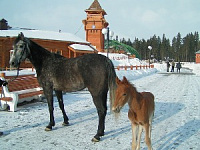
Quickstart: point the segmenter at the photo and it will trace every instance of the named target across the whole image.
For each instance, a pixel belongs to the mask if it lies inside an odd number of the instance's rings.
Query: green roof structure
[[[136,51],[138,50],[136,50],[132,47],[123,43],[121,43],[115,40],[110,40],[109,43],[109,48],[114,49],[116,51],[124,50],[125,52],[133,54],[137,57],[135,58],[139,58],[140,59],[141,58],[138,52]],[[105,49],[107,49],[107,39],[105,42]]]

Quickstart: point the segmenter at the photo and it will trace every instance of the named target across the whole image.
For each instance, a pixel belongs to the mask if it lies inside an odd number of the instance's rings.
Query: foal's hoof
[[[94,137],[93,139],[92,137],[92,142],[99,142],[100,141],[100,137]]]
[[[52,129],[52,127],[47,127],[46,126],[45,131],[51,131]]]
[[[51,131],[53,129],[48,128],[45,128],[45,131]]]
[[[63,121],[62,126],[69,126],[69,122],[64,122]]]

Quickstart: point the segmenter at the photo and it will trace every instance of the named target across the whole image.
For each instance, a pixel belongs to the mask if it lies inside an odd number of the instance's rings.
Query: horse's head
[[[115,113],[119,113],[121,109],[125,104],[128,101],[129,97],[130,94],[128,93],[130,92],[129,89],[130,84],[126,78],[127,77],[123,77],[123,78],[122,82],[117,76],[116,79],[117,87],[116,91],[116,95],[114,103],[112,109]]]
[[[29,46],[29,41],[28,39],[24,37],[23,33],[21,32],[15,40],[14,43],[13,47],[14,51],[10,59],[10,62],[9,62],[12,67],[19,67],[21,62],[25,60],[27,58],[30,51]]]

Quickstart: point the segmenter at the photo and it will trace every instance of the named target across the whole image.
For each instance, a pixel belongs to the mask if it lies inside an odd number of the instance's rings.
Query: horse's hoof
[[[99,142],[100,140],[100,138],[98,137],[94,137],[93,139],[92,137],[92,142]]]
[[[48,127],[47,127],[46,126],[45,131],[51,131],[53,129]]]
[[[62,124],[62,126],[69,126],[69,122],[65,123],[64,121]]]

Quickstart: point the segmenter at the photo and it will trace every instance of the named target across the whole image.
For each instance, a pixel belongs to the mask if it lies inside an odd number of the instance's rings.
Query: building
[[[4,17],[1,21],[0,19],[0,30],[6,30],[10,28],[8,25],[7,20],[5,20]]]
[[[107,27],[109,25],[107,21],[105,20],[104,16],[107,15],[104,9],[103,10],[98,1],[99,0],[94,0],[94,1],[89,8],[84,11],[87,13],[87,17],[86,19],[81,22],[83,22],[86,34],[86,41],[90,42],[93,46],[94,45],[99,52],[103,52],[104,50],[104,35],[102,33],[102,29]]]
[[[200,63],[200,50],[196,52],[196,63]]]
[[[23,32],[24,35],[43,47],[52,52],[57,53],[64,56],[68,58],[76,57],[82,55],[90,53],[97,53],[97,51],[89,42],[85,41],[74,35],[69,33],[55,32],[50,31],[30,30],[24,30],[20,29],[14,30],[15,29],[10,30],[7,28],[6,30],[4,27],[3,31],[0,27],[0,69],[3,70],[6,68],[10,68],[9,62],[13,47],[12,49],[13,42],[20,32]],[[20,67],[24,68],[28,67],[32,67],[32,63],[31,65],[29,61],[22,63]],[[7,20],[3,22],[7,24]]]

